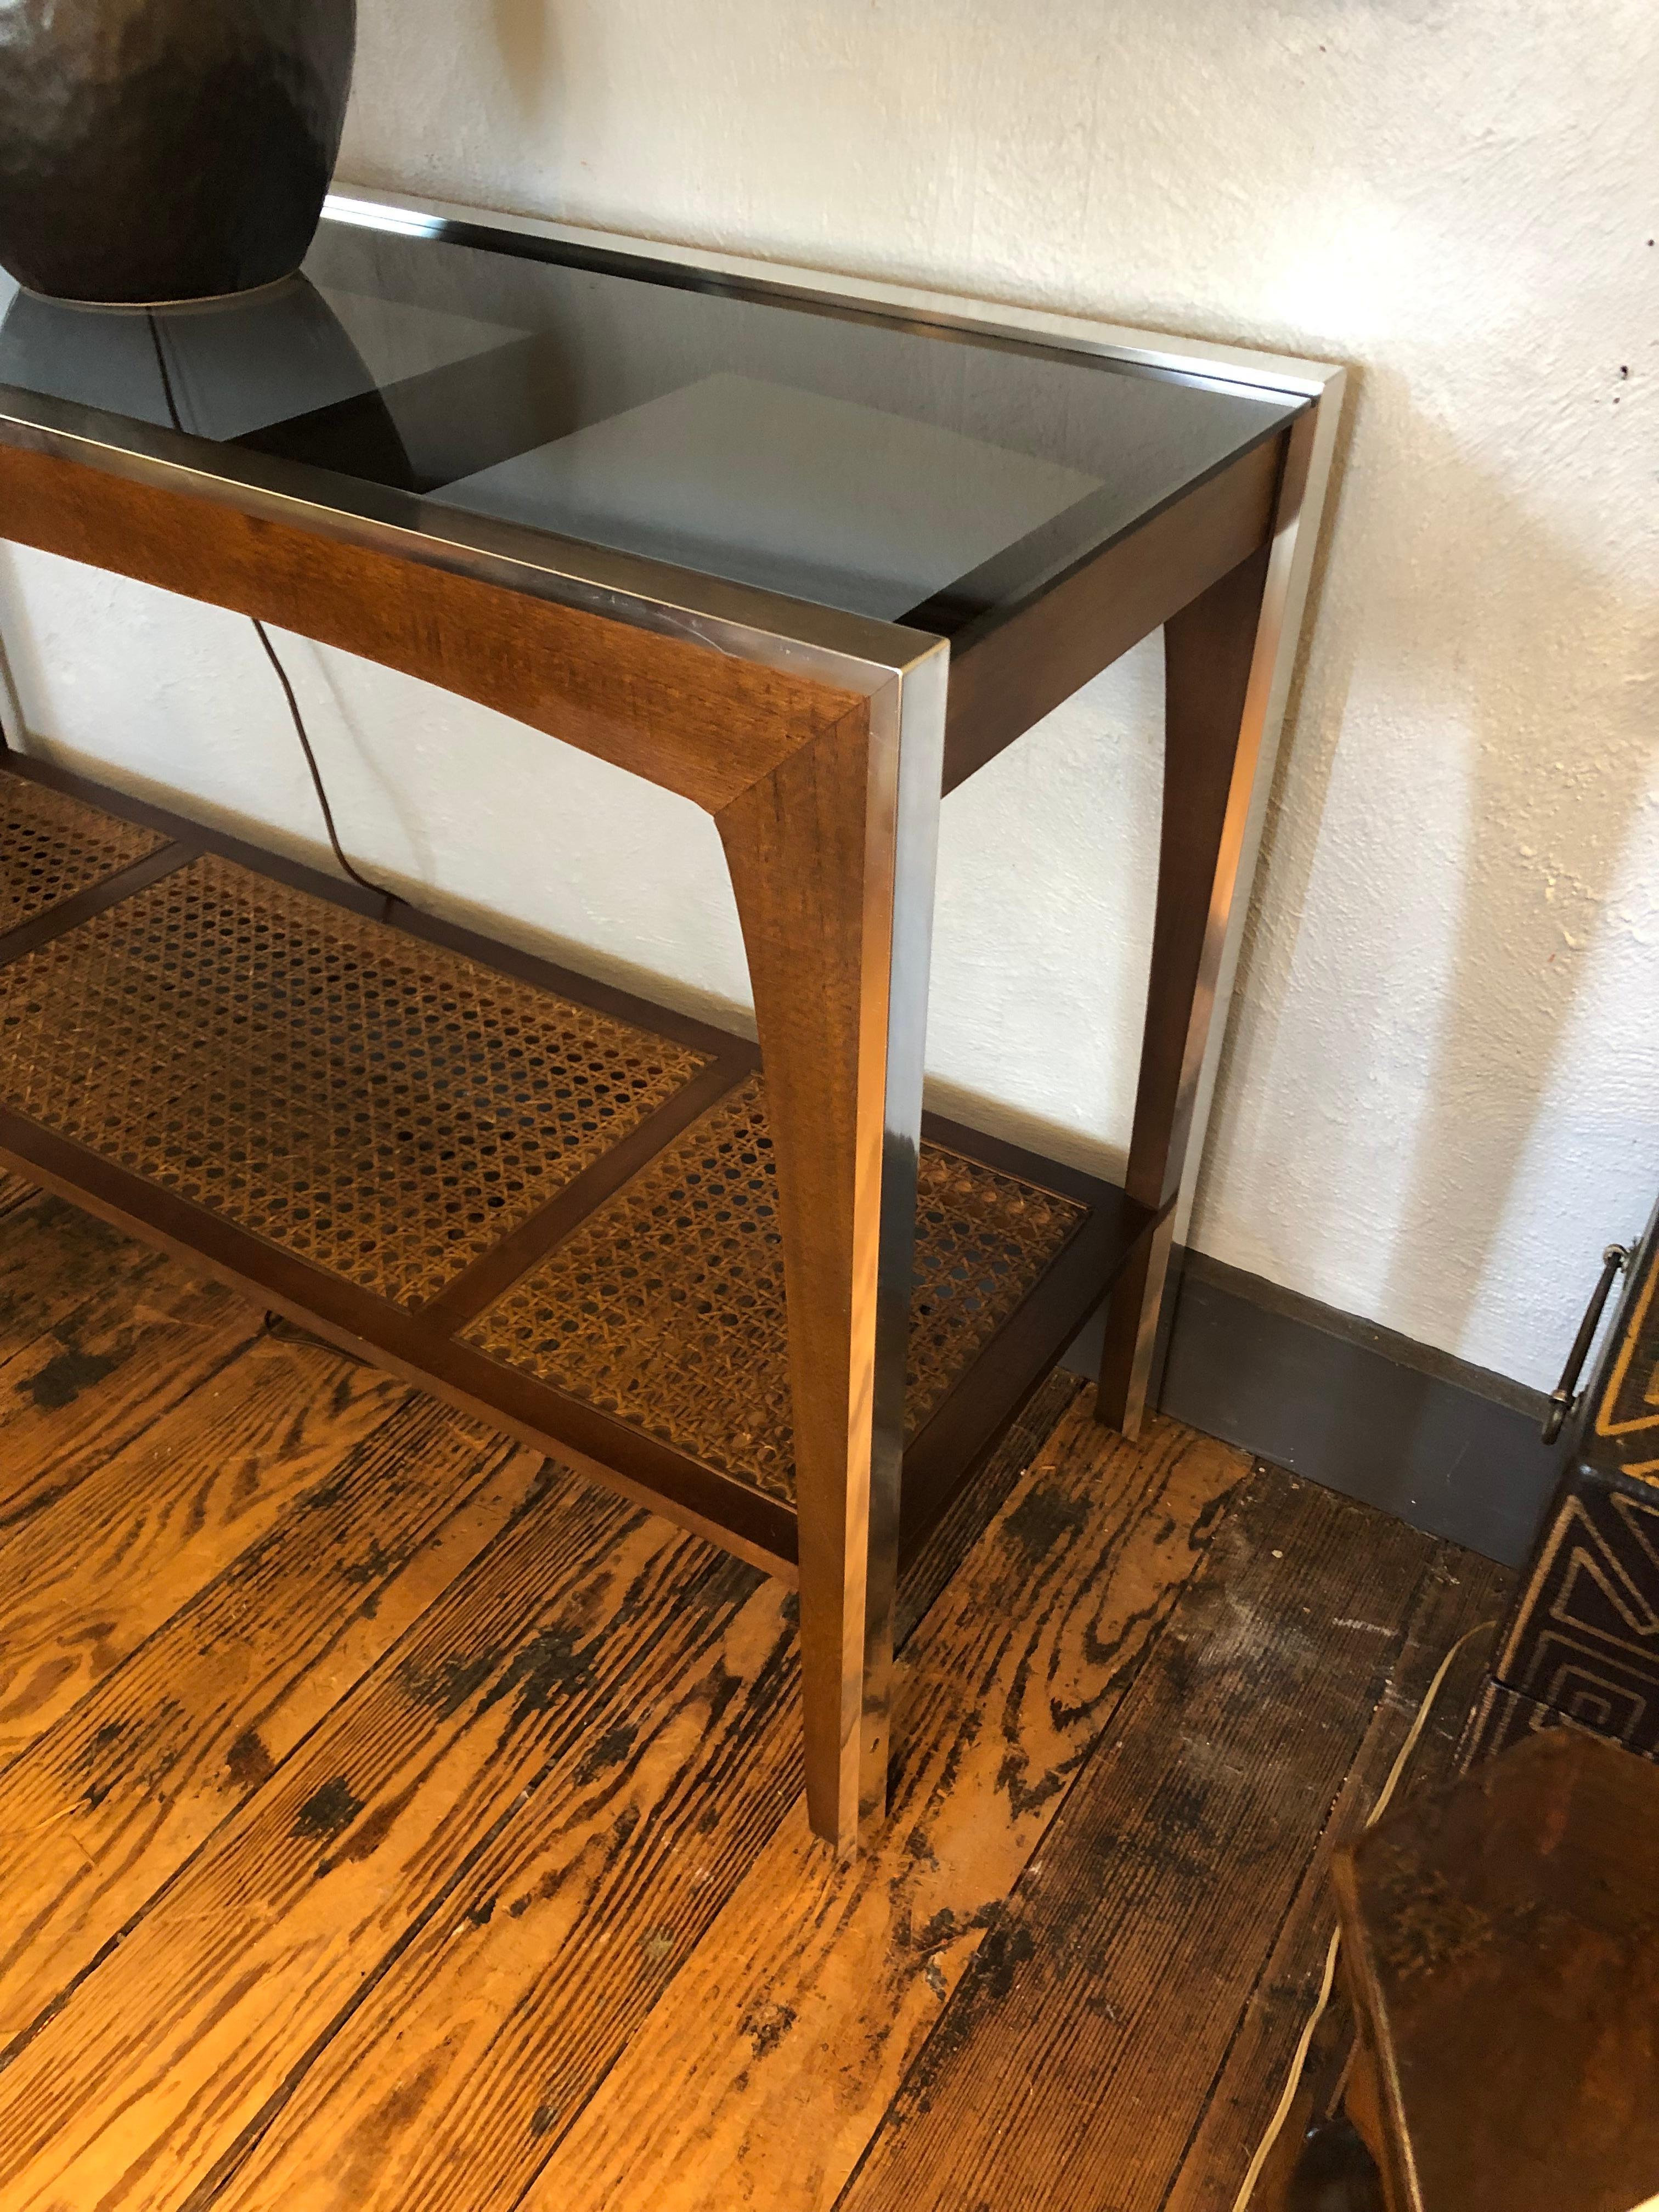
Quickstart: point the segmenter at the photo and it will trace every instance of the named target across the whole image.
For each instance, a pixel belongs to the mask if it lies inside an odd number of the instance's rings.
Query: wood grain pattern
[[[317,1344],[256,1337],[239,1356],[92,1471],[55,1504],[0,1539],[0,1586],[11,1589],[0,1650],[0,1765],[40,1734],[269,1528],[408,1395],[399,1385]]]
[[[870,774],[870,715],[863,706],[817,744],[799,752],[717,817],[744,934],[765,1072],[788,1320],[801,1621],[805,1766],[813,1829],[843,1851],[856,1842],[862,1794],[878,1819],[886,1765],[885,1707],[866,1717],[866,1673],[878,1679],[878,1700],[885,1700],[898,1545],[896,1499],[872,1513],[871,1448],[875,1390],[875,1273],[881,1200],[881,1111],[861,1113],[860,1084],[885,1095],[885,986],[873,1011],[866,1006],[867,832]]]
[[[1054,1820],[1073,1776],[1113,1722],[1127,1683],[1216,1527],[1223,1501],[1247,1469],[1243,1455],[1163,1423],[1138,1453],[1099,1430],[1077,1405],[906,1650],[897,1690],[905,1741],[888,1830],[852,1867],[834,1867],[791,1824],[783,1826],[575,2126],[526,2203],[526,2212],[592,2212],[629,2201],[677,2212],[755,2204],[781,2212],[830,2206],[902,2078],[976,1958],[1000,1960],[1006,1945],[1006,1898]],[[672,2081],[696,2084],[688,2094],[664,2095]]]
[[[616,1487],[634,1502],[645,1501],[787,1577],[793,1575],[793,1516],[786,1507],[521,1370],[507,1368],[434,1326],[280,1249],[226,1220],[0,1106],[0,1152],[28,1162],[31,1172],[125,1231],[159,1245],[181,1262],[205,1269],[233,1295],[261,1310],[275,1309],[357,1358],[370,1359],[396,1377],[441,1395],[466,1417],[477,1419]]]
[[[24,1178],[9,1173],[0,1172],[0,1220],[9,1220],[13,1215],[38,1200],[41,1195],[37,1188]]]
[[[738,799],[721,816],[757,968],[780,1139],[797,1309],[796,1388],[807,1404],[816,1569],[806,1599],[807,1708],[823,1755],[808,1760],[819,1828],[850,1842],[855,1802],[875,1808],[884,1786],[890,1619],[894,1571],[1072,1335],[1134,1238],[1133,1212],[1113,1187],[1018,1156],[1009,1169],[1077,1197],[1088,1216],[1073,1237],[1029,1249],[1018,1308],[941,1357],[902,1484],[894,1451],[883,1448],[879,1482],[868,1467],[875,1381],[875,1260],[884,1215],[901,1243],[908,1229],[903,1146],[884,1175],[879,1124],[887,1048],[884,980],[901,874],[884,830],[887,816],[862,705]],[[793,1480],[760,1489],[731,1458],[688,1436],[569,1375],[535,1374],[503,1336],[487,1346],[451,1334],[634,1168],[651,1146],[758,1056],[707,1032],[718,1062],[416,1311],[397,1304],[340,1265],[324,1265],[214,1193],[216,1169],[189,1196],[141,1172],[131,1151],[82,1126],[76,1136],[0,1102],[0,1154],[106,1217],[212,1272],[232,1290],[300,1319],[343,1346],[666,1512],[767,1570],[799,1581]],[[900,1429],[902,1349],[887,1329],[884,1445]],[[948,1132],[969,1161],[1016,1148]],[[950,1289],[969,1316],[986,1285],[959,1276]],[[514,958],[508,965],[557,991],[565,984],[556,973]],[[142,807],[151,830],[183,833],[179,822]],[[32,763],[19,781],[64,787]],[[920,1038],[913,1024],[907,1053],[920,1079]],[[647,1010],[613,1009],[655,1025]],[[866,1497],[880,1504],[867,1532]]]
[[[1237,459],[1203,484],[1079,565],[1072,574],[1013,615],[1000,615],[952,641],[952,669],[947,714],[944,789],[950,792],[1117,658],[1195,599],[1267,540],[1286,444],[1282,434]]]
[[[220,2212],[279,2205],[355,2212],[444,2201],[463,2185],[469,2208],[515,2204],[648,2013],[676,2008],[688,1964],[781,1819],[797,1855],[821,1863],[799,1812],[798,1671],[788,1605],[775,1584],[762,1584],[716,1635],[700,1674],[695,1662],[678,1690],[630,1719],[591,1760],[586,1795],[574,1808],[559,1790],[538,1791],[335,2038],[216,2204]],[[955,1549],[933,1548],[907,1579],[901,1613],[908,1621],[926,1613],[970,1535],[982,1500],[998,1502],[1081,1386],[1057,1376],[1024,1431],[1015,1433],[962,1503]],[[705,1803],[704,1777],[721,1778]]]
[[[9,1172],[3,1176],[7,1200],[0,1243],[0,1364],[10,1360],[118,1279],[132,1283],[159,1264],[155,1255],[125,1240],[114,1229]]]
[[[538,1449],[549,1451],[788,1580],[796,1578],[793,1510],[517,1369],[509,1369],[443,1334],[498,1269],[514,1238],[416,1316],[386,1304],[341,1277],[306,1265],[164,1188],[143,1181],[0,1106],[0,1145],[40,1181],[217,1277],[263,1307],[280,1306],[326,1335]],[[904,1465],[901,1561],[1082,1321],[1133,1241],[1138,1221],[1116,1188],[934,1116],[923,1116],[924,1137],[1003,1172],[1073,1197],[1091,1217],[1010,1321],[978,1353],[909,1444]],[[756,1047],[403,908],[396,927],[626,1022],[656,1029],[734,1070],[758,1066]],[[180,817],[28,759],[4,756],[0,769],[174,837],[194,834],[203,848],[358,914],[376,911],[371,894],[210,832],[193,833]],[[589,1197],[631,1160],[625,1139],[585,1182]],[[532,1245],[574,1193],[574,1187],[526,1233]],[[690,1099],[687,1092],[663,1111],[672,1119]]]
[[[1509,1576],[1490,1563],[1466,1553],[1451,1567],[1443,1546],[1425,1545],[1428,1560],[1412,1603],[1399,1655],[1337,1802],[1304,1871],[1297,1893],[1246,2008],[1163,2212],[1233,2212],[1240,2185],[1278,2104],[1304,2027],[1318,1998],[1336,1915],[1329,1875],[1333,1854],[1358,1836],[1370,1819],[1443,1660],[1462,1644],[1395,1792],[1395,1803],[1451,1776],[1465,1718],[1480,1685],[1488,1640],[1474,1632],[1500,1616]],[[1318,2100],[1316,2080],[1310,2077],[1291,2106],[1279,2138],[1281,2166],[1289,2171]],[[1334,2094],[1352,2038],[1334,2020],[1328,2088]],[[1257,2203],[1278,2203],[1274,2182],[1265,2173]]]
[[[675,1679],[708,1633],[708,1613],[734,1607],[751,1573],[654,1519],[556,1474],[472,1569],[454,1582],[240,1813],[224,1823],[100,1967],[19,2047],[0,2077],[0,2198],[10,2212],[98,2203],[112,2212],[177,2207],[228,2166],[310,2055],[465,1869],[527,1788],[578,1788],[594,1746]]]
[[[902,1590],[903,1759],[883,1849],[840,1869],[807,1832],[801,1802],[793,1607],[776,1584],[314,1343],[259,1334],[209,1371],[178,1319],[137,1323],[178,1365],[150,1431],[123,1366],[24,1416],[30,1452],[57,1464],[71,1431],[85,1446],[73,1485],[1,1540],[0,1652],[27,1621],[28,1653],[72,1655],[84,1674],[44,1695],[0,1786],[0,2195],[7,2212],[514,2212],[868,2206],[893,2185],[927,2203],[1223,2212],[1282,2075],[1329,1920],[1322,1875],[1334,1841],[1369,1802],[1443,1642],[1496,1598],[1498,1571],[1282,1476],[1238,1485],[1238,1456],[1160,1422],[1134,1447],[1093,1425],[1074,1381],[1053,1377],[921,1552]],[[193,1285],[108,1240],[82,1247],[71,1310],[47,1302],[51,1325]],[[13,1238],[40,1254],[33,1199],[0,1188],[0,1279]],[[1447,1757],[1474,1675],[1452,1680],[1417,1767]],[[32,1376],[64,1347],[53,1335],[9,1363]],[[128,1410],[105,1424],[89,1408],[107,1390]]]
[[[1401,1645],[1401,1614],[1422,1573],[1427,1539],[1313,1486],[1263,1469],[1249,1506],[1229,1517],[1095,1765],[1016,1895],[998,1947],[976,1959],[908,2076],[842,2202],[848,2211],[1036,2203],[1060,2212],[1103,2203],[1158,2205],[1170,2188],[1255,1979],[1266,1927],[1283,1921],[1316,1834],[1340,1789]],[[1248,1874],[1248,1882],[1216,1881],[1221,1865]]]
[[[280,2205],[363,2212],[463,2199],[471,2207],[515,2205],[570,2123],[702,1940],[720,1905],[781,1821],[810,1846],[801,1806],[797,1646],[785,1593],[766,1581],[741,1603],[706,1603],[702,1633],[558,1776],[549,1778],[487,1845],[327,2048],[248,2160],[215,2202],[221,2210]],[[718,1600],[748,1573],[731,1562],[707,1595]],[[714,1774],[723,1778],[718,1792],[698,1786]]]
[[[121,1450],[246,1348],[263,1326],[259,1312],[222,1287],[169,1263],[158,1263],[100,1285],[60,1321],[0,1368],[0,1534],[19,1529],[61,1498],[93,1468]]]
[[[123,477],[13,444],[0,443],[0,506],[6,538],[261,618],[432,683],[554,735],[715,811],[854,704],[855,695],[499,586],[422,562],[405,537],[388,532],[386,549],[312,531],[229,503],[230,486],[217,498]]]
[[[1174,1206],[1181,1189],[1260,751],[1265,704],[1257,659],[1271,548],[1264,544],[1164,624],[1165,741],[1158,890],[1135,1110],[1125,1182],[1127,1196],[1160,1215]],[[1108,1308],[1098,1407],[1099,1418],[1133,1436],[1146,1401],[1175,1223],[1166,1216],[1115,1283]]]
[[[535,1456],[478,1433],[446,1411],[415,1399],[391,1416],[329,1467],[313,1466],[313,1484],[286,1521],[206,1589],[0,1778],[0,1889],[8,1908],[0,1951],[0,2038],[19,2035],[87,1967],[234,1809],[267,1783],[291,1751],[523,1506],[541,1477]]]
[[[973,1552],[1018,1480],[1048,1447],[1057,1428],[1074,1407],[1083,1386],[1080,1377],[1067,1368],[1055,1368],[1015,1417],[997,1445],[977,1470],[956,1492],[902,1574],[895,1617],[895,1646],[902,1649],[943,1594],[955,1574]]]
[[[1133,1198],[1159,1212],[1176,1196],[1181,1183],[1194,1083],[1212,1011],[1220,950],[1231,908],[1257,746],[1244,732],[1269,557],[1265,546],[1165,624],[1165,760],[1158,880],[1147,1009],[1126,1187]]]

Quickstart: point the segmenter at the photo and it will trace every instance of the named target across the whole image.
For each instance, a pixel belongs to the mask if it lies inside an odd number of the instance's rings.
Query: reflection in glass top
[[[64,307],[0,285],[0,382],[302,465],[295,490],[326,501],[316,469],[842,609],[952,635],[979,617],[1022,602],[1089,551],[1285,423],[1297,403],[1005,341],[928,331],[872,314],[796,305],[669,281],[657,264],[592,266],[575,252],[513,238],[500,249],[328,222],[300,278],[242,301],[151,313]]]

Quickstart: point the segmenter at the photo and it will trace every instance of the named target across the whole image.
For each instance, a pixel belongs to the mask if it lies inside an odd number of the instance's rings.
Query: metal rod
[[[1550,1407],[1541,1428],[1541,1441],[1547,1446],[1556,1443],[1566,1421],[1577,1406],[1580,1376],[1598,1329],[1613,1284],[1631,1257],[1631,1249],[1613,1243],[1604,1249],[1602,1273],[1583,1316],[1559,1381],[1551,1395]]]

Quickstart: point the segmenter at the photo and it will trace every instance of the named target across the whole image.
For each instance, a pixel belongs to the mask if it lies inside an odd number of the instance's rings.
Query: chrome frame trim
[[[921,652],[868,692],[862,901],[860,919],[853,1214],[841,1547],[839,1741],[836,1747],[839,1832],[831,1840],[842,1854],[855,1849],[862,1820],[879,1819],[885,1807],[904,1430],[904,1405],[924,1072],[926,1026],[950,655],[945,641],[927,639]],[[803,1576],[802,1606],[813,1601]],[[809,1757],[809,1797],[816,1770]]]
[[[325,477],[313,497],[281,482],[300,465],[271,465],[244,448],[216,447],[211,468],[200,465],[195,439],[0,384],[0,440],[113,475],[517,591],[829,684],[870,693],[936,641],[931,635],[521,526],[467,514],[410,495],[347,478]],[[107,427],[118,419],[122,435],[115,443]]]
[[[112,474],[161,484],[501,585],[823,680],[845,684],[848,656],[893,672],[933,642],[930,632],[837,611],[658,561],[453,509],[434,501],[320,471],[313,496],[292,488],[300,463],[271,464],[240,447],[216,447],[211,470],[198,465],[195,440],[14,387],[0,386],[0,434],[11,442],[58,453]],[[1227,383],[1292,400],[1321,398],[1340,370],[1195,341],[1171,341],[1103,322],[979,303],[902,286],[881,284],[394,194],[346,190],[331,193],[324,211],[331,221],[408,235],[441,236],[446,225],[520,234],[696,272],[769,294],[902,316],[917,325],[1038,343],[1164,373]]]
[[[1174,1237],[1186,1243],[1203,1170],[1207,1129],[1232,1009],[1232,997],[1294,671],[1302,640],[1306,605],[1328,490],[1346,386],[1346,370],[1334,367],[1322,369],[1322,389],[1316,405],[1293,422],[1274,519],[1274,535],[1247,700],[1245,742],[1251,742],[1250,720],[1255,720],[1256,763],[1214,992],[1212,1018],[1194,1090],[1183,1176],[1174,1211]]]
[[[1097,319],[975,301],[961,295],[732,255],[416,196],[339,184],[325,202],[326,218],[406,235],[441,238],[446,226],[502,232],[586,251],[647,260],[768,292],[902,316],[919,325],[1037,342],[1158,371],[1191,375],[1289,398],[1319,399],[1332,373],[1325,364],[1200,340],[1177,338]]]
[[[853,1322],[854,1363],[848,1400],[849,1474],[858,1467],[865,1495],[859,1550],[865,1579],[858,1635],[849,1632],[843,1662],[857,1676],[844,1686],[843,1711],[855,1719],[854,1742],[843,1745],[844,1798],[871,1820],[885,1811],[908,1350],[936,870],[950,659],[948,646],[940,640],[872,702],[866,809]]]

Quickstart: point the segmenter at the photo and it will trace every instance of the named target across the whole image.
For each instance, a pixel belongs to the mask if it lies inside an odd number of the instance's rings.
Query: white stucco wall
[[[1194,1234],[1215,1255],[1534,1384],[1550,1380],[1603,1242],[1639,1226],[1659,1176],[1659,27],[1651,0],[1053,0],[1036,9],[957,0],[363,0],[359,76],[341,173],[348,178],[1346,361],[1358,374],[1328,562],[1280,769]],[[930,1066],[939,1101],[1085,1163],[1115,1159],[1127,1132],[1153,860],[1161,671],[1153,640],[951,799],[945,811]],[[744,998],[738,937],[712,829],[690,809],[556,744],[378,670],[295,644],[291,653],[350,842],[361,857],[602,972],[665,977],[689,1001]],[[314,842],[311,799],[281,707],[245,623],[39,557],[10,555],[0,569],[0,600],[31,722],[62,750]]]

